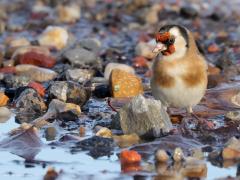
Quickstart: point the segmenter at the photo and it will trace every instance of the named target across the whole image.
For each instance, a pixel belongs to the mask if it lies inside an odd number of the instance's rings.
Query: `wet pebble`
[[[186,160],[186,164],[184,166],[181,170],[182,175],[189,178],[203,178],[207,176],[207,166],[205,162],[203,161],[192,158]]]
[[[50,167],[49,167],[45,175],[44,174],[43,180],[56,180],[58,178],[59,174],[58,173],[54,168]]]
[[[166,163],[169,159],[169,157],[166,151],[162,149],[161,149],[157,150],[157,151],[155,155],[155,157],[156,161],[162,163]]]
[[[109,129],[105,127],[103,127],[97,131],[96,136],[100,136],[106,138],[112,138],[112,131]]]
[[[89,50],[95,53],[99,53],[101,47],[101,43],[98,39],[94,38],[86,38],[81,40],[80,39],[79,45],[84,48]]]
[[[68,60],[73,66],[77,66],[84,67],[90,65],[95,65],[99,63],[97,56],[91,51],[80,47],[76,47],[76,48],[68,50],[63,54],[64,58]]]
[[[196,8],[192,6],[184,6],[182,7],[181,7],[180,11],[180,15],[184,17],[185,18],[196,18],[198,16],[198,12]]]
[[[52,80],[57,77],[58,74],[54,71],[49,69],[43,68],[38,67],[33,65],[21,64],[23,65],[17,65],[16,68],[16,73],[19,75],[23,75],[29,77],[31,80],[39,82],[44,82]]]
[[[164,110],[160,101],[149,99],[144,98],[141,94],[138,96],[134,97],[131,102],[127,104],[122,108],[120,109],[119,114],[121,127],[124,133],[124,134],[128,134],[135,133],[140,136],[144,136],[145,138],[149,138],[158,137],[162,135],[162,133],[166,133],[169,132],[172,128],[172,124],[168,115],[165,110]]]
[[[32,51],[34,52],[27,52],[21,55],[20,55],[18,64],[30,64],[38,66],[47,68],[51,68],[55,65],[56,61],[55,58],[49,55],[47,55],[39,53]]]
[[[28,87],[30,87],[34,89],[38,92],[41,97],[44,97],[45,93],[45,89],[42,84],[35,82],[30,82],[28,85]]]
[[[141,159],[141,155],[136,151],[132,150],[123,150],[122,152],[121,150],[120,157],[121,165],[132,164],[136,164],[140,163],[142,158]]]
[[[133,74],[135,74],[135,71],[132,67],[125,64],[117,63],[108,63],[106,67],[105,68],[104,75],[105,79],[109,80],[112,70],[117,69],[119,69],[127,72]]]
[[[179,162],[183,160],[184,158],[184,154],[181,148],[176,148],[173,153],[173,159],[175,162]]]
[[[73,148],[72,151],[73,153],[76,152],[83,150],[85,150],[89,151],[89,155],[93,157],[93,158],[97,158],[103,156],[110,156],[112,153],[113,149],[115,145],[112,139],[110,138],[105,138],[98,136],[93,136],[93,137],[83,140],[77,143],[76,144]]]
[[[24,86],[27,86],[31,80],[30,77],[22,75],[18,76],[17,76],[10,74],[6,74],[8,75],[4,75],[4,79],[3,80],[6,85],[6,87],[11,88],[16,88]]]
[[[143,93],[143,88],[141,79],[135,75],[132,74],[122,70],[116,69],[115,68],[112,72],[110,77],[111,91],[113,97],[131,97],[136,96]]]
[[[140,143],[140,137],[136,134],[129,134],[127,135],[118,135],[120,136],[114,135],[113,138],[114,140],[118,146],[122,148],[127,147],[129,147]]]
[[[57,11],[58,17],[60,22],[67,23],[74,23],[78,20],[79,20],[81,16],[81,12],[80,5],[78,4],[71,4],[67,5],[58,5],[57,7]]]
[[[60,50],[67,46],[69,36],[67,30],[62,27],[54,26],[48,26],[39,37],[38,40],[38,41],[41,46],[45,46],[55,48],[58,50]]]
[[[27,113],[36,114],[40,114],[46,110],[47,108],[47,107],[42,98],[34,89],[30,88],[26,88],[26,89],[22,91],[18,98],[14,100],[14,102],[15,106],[18,111],[19,112],[25,114],[23,113],[29,114]]]
[[[69,81],[56,81],[50,86],[49,93],[49,97],[52,99],[56,98],[65,102],[78,104],[78,105],[82,106],[87,102],[91,95],[91,91],[88,89],[81,86],[77,83]]]
[[[0,123],[4,123],[8,120],[9,120],[12,114],[10,110],[6,107],[0,107]],[[1,100],[1,96],[0,98]]]
[[[2,92],[0,92],[0,108],[2,106],[6,106],[9,100],[8,96],[7,96]]]
[[[232,138],[228,140],[228,141],[225,145],[224,149],[222,151],[222,156],[224,160],[230,160],[228,159],[235,160],[240,158],[240,140],[234,137],[232,137]]]
[[[98,98],[102,98],[109,97],[111,96],[110,89],[109,85],[107,84],[99,84],[101,85],[97,85],[94,90],[93,93],[94,96]]]
[[[56,128],[52,126],[48,127],[45,129],[45,137],[47,141],[51,141],[55,140],[57,133]]]
[[[89,80],[93,77],[94,72],[92,70],[84,69],[68,69],[66,72],[66,79],[69,81],[73,81],[81,83],[83,83]]]

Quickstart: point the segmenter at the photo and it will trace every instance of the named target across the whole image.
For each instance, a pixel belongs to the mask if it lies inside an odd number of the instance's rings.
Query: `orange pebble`
[[[0,92],[0,107],[3,106],[7,105],[7,103],[9,99],[3,92]]]
[[[133,150],[124,150],[120,153],[120,157],[121,163],[122,165],[127,164],[131,164],[140,163],[141,159],[141,155],[137,152]]]
[[[39,94],[39,95],[43,97],[45,94],[45,89],[42,85],[42,84],[35,82],[30,82],[28,85],[28,87],[30,87],[36,90]]]
[[[134,64],[133,62],[134,67],[148,67],[146,58],[145,58],[142,56],[138,56],[134,58],[133,60]]]
[[[218,46],[215,44],[210,44],[212,45],[208,46],[208,52],[211,53],[215,53],[219,51],[220,50]]]

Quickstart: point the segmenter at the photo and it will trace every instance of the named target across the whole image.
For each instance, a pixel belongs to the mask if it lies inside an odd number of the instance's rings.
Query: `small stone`
[[[16,73],[19,75],[23,75],[27,76],[31,78],[31,80],[39,82],[44,82],[52,80],[57,77],[57,73],[52,70],[44,68],[42,68],[32,65],[28,65],[24,64],[22,65],[17,65],[16,68]]]
[[[159,11],[163,8],[162,7],[159,3],[155,4],[149,9],[149,10],[145,16],[145,21],[146,23],[151,25],[155,24],[159,22],[158,15]]]
[[[173,159],[175,162],[179,162],[183,160],[184,158],[184,154],[181,148],[176,148],[173,153]]]
[[[135,71],[132,67],[125,64],[115,63],[108,63],[106,67],[105,68],[104,75],[105,79],[109,80],[112,70],[117,69],[122,70],[129,73],[134,74],[135,74]]]
[[[12,48],[15,47],[13,48],[24,46],[29,46],[30,44],[30,43],[26,38],[22,37],[14,39],[13,39],[9,41],[7,45],[11,48]]]
[[[210,44],[212,45],[208,46],[208,52],[210,53],[214,53],[219,52],[220,48],[215,44]]]
[[[30,77],[24,76],[23,75],[17,76],[10,74],[6,74],[8,75],[5,75],[3,80],[6,85],[6,87],[11,88],[16,88],[24,86],[27,86],[30,81],[31,81]]]
[[[89,65],[95,65],[97,63],[98,59],[95,53],[92,52],[88,50],[83,48],[77,47],[78,48],[71,49],[66,51],[63,56],[64,56],[64,58],[68,60],[73,66],[78,66],[83,67]]]
[[[51,56],[50,56],[43,54],[39,53],[32,51],[34,52],[27,52],[21,55],[20,54],[19,60],[19,64],[30,64],[42,67],[51,68],[56,64],[56,59]]]
[[[69,81],[75,81],[81,83],[83,83],[89,80],[93,77],[94,72],[90,70],[86,69],[68,69],[66,72],[66,79]]]
[[[140,42],[136,45],[135,50],[135,54],[138,56],[142,56],[148,59],[153,59],[153,58],[157,56],[155,55],[157,54],[153,53],[154,46],[156,45],[156,42],[152,41],[148,41],[150,42]]]
[[[240,106],[240,92],[238,93],[231,98],[231,101],[234,105],[239,106]]]
[[[34,89],[38,92],[40,96],[44,97],[45,93],[45,89],[42,85],[42,84],[35,82],[30,82],[28,85],[28,87],[30,87]]]
[[[4,68],[5,67],[13,67],[14,69],[13,65],[14,67],[15,61],[12,59],[8,60],[4,60],[2,63]]]
[[[34,52],[34,53],[43,55],[48,57],[49,55],[50,57],[50,52],[48,48],[47,47],[33,46],[24,46],[22,47],[18,47],[14,52],[11,57],[11,59],[12,59],[17,63],[19,63],[19,58],[23,55],[27,53]]]
[[[142,56],[138,56],[133,59],[133,63],[134,67],[138,68],[147,67],[148,67],[147,60],[147,59]]]
[[[233,121],[240,121],[240,111],[230,111],[226,113],[225,116],[227,118]]]
[[[41,46],[44,46],[56,48],[58,50],[60,50],[66,47],[68,40],[69,36],[67,31],[64,28],[55,26],[48,26],[40,36],[39,35],[38,41]]]
[[[53,99],[50,103],[49,106],[48,111],[42,116],[34,120],[33,123],[35,126],[39,128],[49,124],[47,120],[52,119],[57,119],[63,121],[74,121],[78,120],[81,113],[80,105],[79,107],[78,105],[71,103],[65,103],[57,99]]]
[[[56,128],[51,126],[49,128],[48,126],[45,130],[45,137],[47,141],[51,141],[55,140],[57,133]]]
[[[84,126],[80,126],[79,131],[79,135],[80,137],[84,137],[86,133],[86,130]]]
[[[227,81],[226,77],[221,75],[222,74],[217,74],[215,75],[208,75],[208,83],[207,88],[213,88],[217,86],[222,83]]]
[[[120,157],[121,165],[130,164],[136,164],[140,163],[141,159],[141,155],[137,152],[133,150],[124,150],[120,153]]]
[[[225,145],[224,149],[222,151],[222,156],[224,160],[236,160],[240,158],[240,140],[235,138],[236,137],[232,137],[232,138],[228,140],[228,141]]]
[[[40,96],[34,89],[30,88],[27,88],[23,91],[22,91],[18,98],[14,100],[15,106],[18,111],[18,112],[23,113],[41,114],[43,112],[47,109],[47,107],[43,100]]]
[[[12,114],[10,110],[6,107],[0,107],[0,123],[4,123],[8,120],[9,120]],[[0,96],[0,100],[1,102],[1,98]],[[1,93],[0,95],[1,97]]]
[[[96,134],[96,136],[100,136],[106,138],[112,138],[112,131],[109,129],[105,127],[101,128]]]
[[[162,163],[166,163],[169,159],[169,157],[165,150],[161,149],[157,150],[155,157],[156,161]]]
[[[78,105],[82,106],[87,102],[91,95],[91,91],[88,89],[83,87],[77,83],[70,81],[55,81],[50,87],[49,92],[49,96],[51,99],[56,98],[65,102],[78,104]]]
[[[68,86],[67,82],[63,81],[56,81],[50,86],[49,91],[49,97],[53,99],[56,98],[62,101],[66,102],[67,100],[67,92]]]
[[[48,167],[47,173],[44,175],[43,180],[56,180],[57,179],[59,175],[57,171],[56,173],[56,170],[54,168],[50,167],[49,169]]]
[[[193,149],[192,152],[192,157],[196,158],[200,160],[203,160],[204,158],[204,154],[202,150],[203,149]]]
[[[11,74],[17,73],[16,72],[16,68],[14,67],[2,67],[4,68],[0,68],[0,73]]]
[[[107,84],[99,84],[101,85],[97,85],[94,90],[93,93],[93,95],[97,97],[98,98],[104,98],[109,97],[111,96],[110,89],[109,85]]]
[[[181,8],[180,11],[180,15],[186,18],[196,18],[198,16],[198,12],[196,8],[192,6],[185,6]]]
[[[85,38],[87,39],[80,40],[79,45],[84,48],[94,52],[95,53],[99,53],[101,47],[101,43],[98,39],[94,38]]]
[[[186,163],[184,167],[184,168],[181,169],[181,173],[184,177],[193,178],[202,178],[207,176],[207,166],[205,162],[203,161],[192,158],[188,159],[187,159]]]
[[[79,142],[78,141],[75,147],[73,147],[72,151],[75,152],[86,150],[90,152],[88,154],[94,158],[97,158],[103,156],[109,156],[111,155],[115,145],[112,139],[110,138],[105,138],[98,136],[93,136],[93,137],[86,139],[83,140]]]
[[[140,78],[132,74],[122,70],[116,69],[114,69],[111,74],[110,80],[112,96],[115,97],[131,97],[136,96],[143,93],[143,89],[142,82]]]
[[[8,96],[7,96],[2,92],[0,92],[0,108],[2,106],[6,106],[9,100]]]
[[[162,106],[161,102],[156,100],[143,98],[142,94],[138,96],[134,97],[131,102],[127,104],[120,109],[119,114],[120,121],[121,127],[125,135],[126,134],[130,134],[135,133],[140,136],[146,137],[147,138],[158,137],[162,135],[162,133],[166,133],[170,131],[172,128],[172,124],[168,115],[165,110]]]
[[[209,64],[208,65],[208,75],[219,75],[221,71],[219,68],[214,66],[215,65]]]
[[[74,23],[78,20],[80,19],[81,14],[81,10],[79,5],[77,4],[71,4],[69,5],[58,5],[57,7],[57,11],[60,22],[67,23]]]
[[[137,144],[139,144],[140,140],[140,137],[136,134],[130,134],[128,135],[122,135],[118,136],[114,135],[113,138],[117,145],[121,148],[127,147]]]

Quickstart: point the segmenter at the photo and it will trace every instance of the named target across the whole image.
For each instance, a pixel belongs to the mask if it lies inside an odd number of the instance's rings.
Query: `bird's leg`
[[[192,114],[190,115],[199,121],[202,121],[197,115],[193,113],[192,107],[188,107],[187,109],[187,113]]]
[[[192,109],[192,107],[188,107],[190,108],[187,108],[187,112],[191,114],[191,116],[195,118],[197,121],[198,119],[198,122],[203,124],[208,125],[206,126],[210,129],[213,129],[214,128],[214,124],[213,123],[208,121],[209,120],[204,119],[200,119],[196,114],[195,115]]]

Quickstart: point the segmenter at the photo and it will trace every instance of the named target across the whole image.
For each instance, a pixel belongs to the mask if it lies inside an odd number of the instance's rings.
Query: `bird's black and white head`
[[[184,27],[177,25],[165,25],[167,26],[163,26],[156,35],[155,37],[156,41],[156,46],[153,51],[155,53],[159,53],[161,52],[163,56],[163,59],[169,60],[173,59],[177,59],[183,57],[187,51],[189,47],[189,34],[188,30]]]

